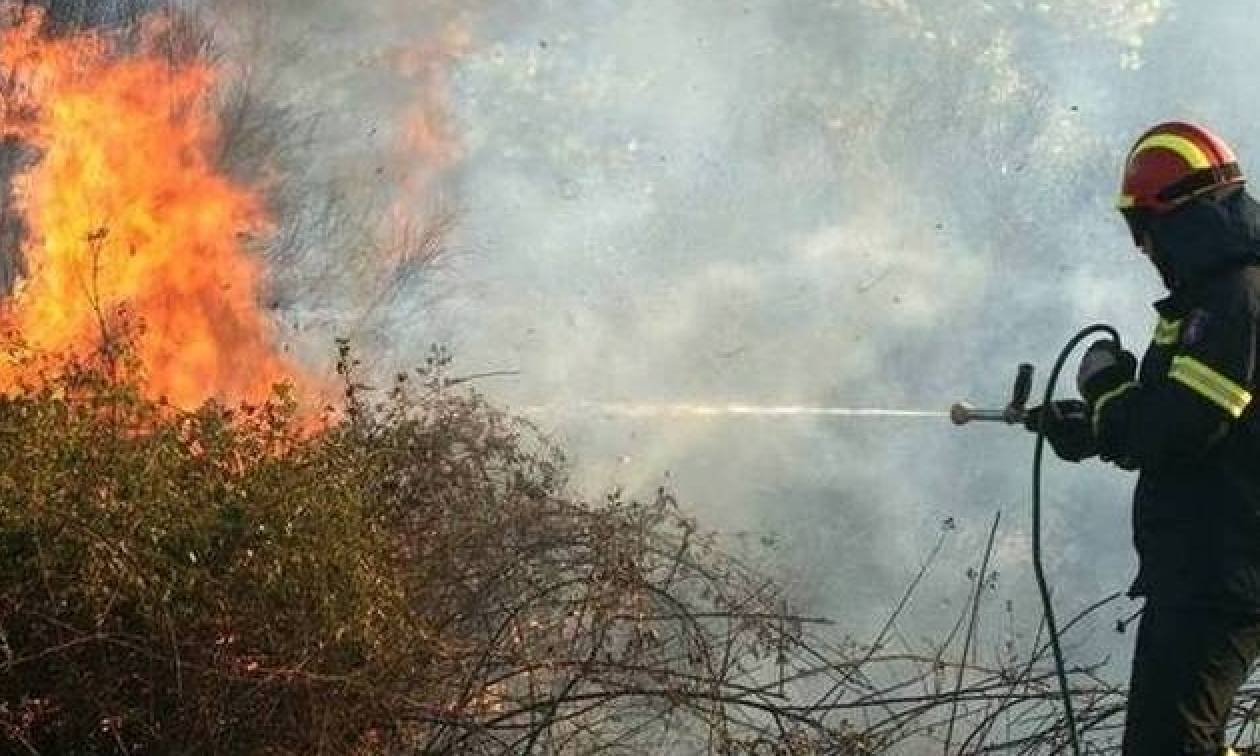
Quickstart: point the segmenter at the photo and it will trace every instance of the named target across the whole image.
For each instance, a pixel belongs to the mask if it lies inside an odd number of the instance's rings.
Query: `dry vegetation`
[[[556,452],[474,395],[446,387],[440,355],[377,404],[367,404],[344,354],[345,409],[313,432],[281,391],[264,407],[229,409],[211,404],[187,414],[142,399],[112,360],[108,372],[75,363],[43,366],[42,385],[0,401],[0,638],[0,719],[9,742],[35,752],[145,752],[322,753],[419,751],[461,753],[639,751],[648,742],[728,752],[777,744],[806,754],[860,741],[787,704],[780,676],[800,654],[804,622],[784,615],[774,588],[715,551],[665,493],[649,505],[609,498],[594,506],[569,497]]]

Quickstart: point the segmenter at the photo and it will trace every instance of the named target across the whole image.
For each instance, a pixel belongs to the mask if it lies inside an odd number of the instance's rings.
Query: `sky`
[[[956,526],[904,629],[909,637],[931,635],[962,606],[994,514],[1002,512],[990,606],[1009,600],[1026,628],[1039,615],[1028,563],[1030,435],[1005,427],[954,428],[942,419],[749,418],[626,418],[598,411],[599,403],[787,404],[944,410],[957,398],[1002,405],[1019,362],[1036,362],[1043,378],[1062,343],[1085,323],[1110,321],[1139,352],[1149,339],[1159,280],[1136,253],[1113,206],[1125,150],[1146,127],[1173,118],[1206,122],[1234,145],[1246,171],[1260,141],[1247,92],[1260,52],[1245,35],[1253,8],[1242,0],[1195,5],[1167,0],[748,0],[555,0],[451,2],[273,0],[263,13],[241,0],[214,4],[225,39],[271,78],[269,96],[314,119],[309,142],[313,175],[354,207],[385,208],[423,223],[452,218],[441,257],[378,306],[366,307],[363,289],[311,271],[354,267],[363,250],[339,237],[311,238],[312,254],[272,271],[293,293],[280,319],[304,352],[315,356],[345,331],[361,337],[381,372],[420,361],[431,342],[450,346],[459,372],[514,371],[478,384],[493,400],[524,410],[570,452],[575,486],[594,498],[616,486],[638,496],[670,484],[705,525],[749,542],[803,604],[861,638],[879,626],[949,520]],[[1128,586],[1135,565],[1129,538],[1131,475],[1102,466],[1052,464],[1047,473],[1045,549],[1061,615]],[[1108,626],[1135,608],[1121,602],[1068,645],[1079,658],[1110,653],[1123,671],[1131,638],[1117,638]]]

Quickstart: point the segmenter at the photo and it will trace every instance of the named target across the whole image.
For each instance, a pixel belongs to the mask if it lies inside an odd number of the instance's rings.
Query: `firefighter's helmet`
[[[1118,208],[1128,216],[1131,212],[1148,212],[1160,215],[1170,212],[1191,199],[1229,185],[1243,183],[1244,177],[1233,152],[1223,140],[1204,127],[1184,122],[1167,122],[1158,125],[1146,132],[1136,143],[1127,157]]]

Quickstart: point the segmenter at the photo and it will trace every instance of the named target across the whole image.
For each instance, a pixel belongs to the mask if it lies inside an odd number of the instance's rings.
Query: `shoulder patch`
[[[1193,346],[1202,341],[1207,332],[1211,319],[1210,313],[1202,309],[1194,309],[1185,319],[1181,334],[1181,346]]]

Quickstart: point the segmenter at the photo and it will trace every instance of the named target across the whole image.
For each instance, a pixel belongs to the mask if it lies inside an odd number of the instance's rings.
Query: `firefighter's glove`
[[[1079,462],[1097,453],[1097,446],[1087,405],[1082,400],[1058,400],[1049,405],[1049,413],[1044,406],[1028,409],[1025,414],[1024,425],[1030,431],[1036,433],[1040,429],[1044,414],[1046,438],[1059,458],[1071,462]]]
[[[1094,343],[1087,351],[1082,359],[1077,376],[1077,386],[1080,394],[1091,407],[1104,395],[1133,380],[1137,369],[1137,361],[1133,354],[1123,349],[1113,340],[1101,340]]]

